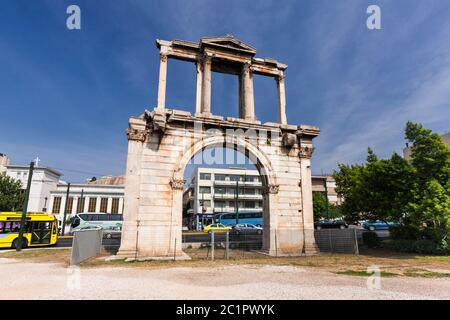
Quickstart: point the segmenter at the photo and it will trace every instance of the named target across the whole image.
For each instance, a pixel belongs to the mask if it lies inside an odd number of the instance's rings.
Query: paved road
[[[184,267],[158,268],[106,267],[90,268],[81,268],[79,272],[69,272],[65,264],[43,263],[35,263],[19,260],[0,258],[0,273],[6,275],[21,275],[5,277],[2,281],[2,299],[178,299],[182,300],[189,299],[227,299],[234,301],[240,299],[360,299],[450,299],[450,279],[439,279],[404,277],[381,278],[379,290],[367,287],[367,277],[341,275],[319,271],[313,268],[304,268],[289,266],[261,265],[244,265],[201,268]]]

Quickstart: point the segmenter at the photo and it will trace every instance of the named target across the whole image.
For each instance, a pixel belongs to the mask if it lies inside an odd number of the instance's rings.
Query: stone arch
[[[175,169],[171,180],[173,185],[178,185],[173,189],[172,196],[172,222],[171,226],[173,226],[172,232],[178,236],[176,237],[181,237],[182,214],[182,200],[184,180],[184,172],[190,159],[192,159],[195,155],[209,147],[229,147],[233,146],[233,148],[242,147],[247,154],[247,152],[256,160],[255,164],[261,176],[264,190],[263,195],[263,212],[264,226],[263,249],[269,252],[274,252],[273,248],[276,242],[274,232],[277,222],[277,214],[274,209],[274,204],[276,203],[278,190],[277,177],[271,161],[267,155],[255,145],[243,138],[233,135],[227,135],[223,134],[199,139],[184,150],[183,154]]]
[[[189,161],[198,153],[209,147],[224,147],[231,146],[235,147],[239,146],[243,147],[245,151],[249,152],[253,159],[257,160],[256,166],[266,185],[277,185],[277,181],[275,172],[271,162],[267,156],[263,152],[250,142],[242,138],[236,136],[218,135],[219,136],[208,137],[194,142],[190,147],[186,149],[183,155],[174,171],[173,180],[178,181],[184,179],[184,172]]]

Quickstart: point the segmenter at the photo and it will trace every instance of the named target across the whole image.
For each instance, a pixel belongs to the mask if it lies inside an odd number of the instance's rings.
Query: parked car
[[[374,220],[370,221],[367,221],[362,224],[362,226],[364,229],[372,231],[377,230],[388,230],[391,226],[395,226],[400,224],[397,222],[391,222],[378,220],[372,221]]]
[[[327,229],[335,228],[338,229],[343,229],[348,228],[348,224],[345,221],[341,220],[324,220],[322,221],[318,221],[314,223],[314,227],[316,230]]]
[[[243,224],[236,224],[230,232],[229,241],[230,241],[229,246],[232,249],[236,248],[240,248],[248,250],[261,250],[263,243],[263,229],[253,224],[241,223]]]
[[[259,227],[253,224],[244,223],[242,224],[236,224],[233,228],[231,232],[232,233],[237,235],[242,234],[256,234],[261,235],[263,232],[263,228],[261,227]]]
[[[103,237],[107,239],[117,238],[121,238],[121,228],[114,228],[110,229],[104,229],[103,232]]]
[[[228,231],[232,229],[232,227],[224,225],[224,224],[217,223],[215,224],[208,225],[203,228],[203,231],[206,233],[210,233],[213,231],[216,233],[222,233]]]

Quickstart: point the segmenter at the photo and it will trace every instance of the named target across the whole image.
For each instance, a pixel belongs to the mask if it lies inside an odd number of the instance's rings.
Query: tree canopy
[[[338,164],[338,170],[334,172],[338,194],[344,198],[344,202],[341,206],[342,212],[346,218],[352,220],[361,219],[400,220],[405,224],[420,228],[425,225],[438,230],[440,241],[447,236],[450,225],[450,147],[446,145],[440,136],[425,128],[420,124],[408,122],[405,128],[405,137],[411,145],[411,161],[407,161],[395,153],[388,159],[379,159],[369,147],[365,164]]]
[[[23,203],[24,197],[22,190],[22,186],[20,181],[7,176],[0,176],[0,211],[18,211],[22,210]]]

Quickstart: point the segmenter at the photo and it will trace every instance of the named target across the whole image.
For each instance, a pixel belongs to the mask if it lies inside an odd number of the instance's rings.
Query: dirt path
[[[2,275],[0,299],[163,299],[340,299],[450,299],[450,278],[433,279],[429,278],[398,277],[381,278],[381,289],[367,289],[367,277],[339,275],[330,272],[318,271],[308,267],[245,265],[225,266],[216,268],[188,267],[159,268],[155,269],[108,267],[70,269],[61,264],[28,262],[14,259],[0,258],[0,271]]]

